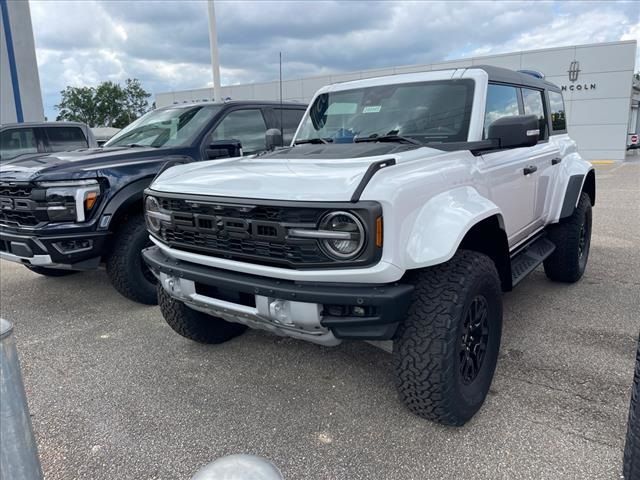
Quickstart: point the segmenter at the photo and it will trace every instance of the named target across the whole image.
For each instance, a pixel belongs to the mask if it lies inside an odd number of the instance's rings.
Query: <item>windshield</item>
[[[340,143],[348,143],[368,138],[399,136],[412,139],[422,143],[463,141],[467,140],[472,105],[474,84],[473,80],[449,80],[387,85],[325,93],[318,96],[312,104],[295,141],[300,142],[322,139],[327,142]]]
[[[204,105],[202,106],[179,107],[156,110],[148,113],[126,127],[104,145],[106,147],[131,146],[148,146],[152,147],[175,146],[186,146],[192,139],[205,125],[209,123],[222,107],[218,105]]]

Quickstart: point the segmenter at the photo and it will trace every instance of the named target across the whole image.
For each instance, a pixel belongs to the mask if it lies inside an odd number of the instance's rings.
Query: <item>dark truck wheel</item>
[[[51,277],[59,277],[66,276],[79,272],[73,270],[57,269],[37,266],[29,265],[24,266],[31,271],[40,275]]]
[[[146,265],[142,257],[141,251],[152,244],[148,237],[145,222],[142,214],[136,214],[128,218],[120,227],[115,235],[113,248],[108,257],[106,263],[107,274],[116,290],[124,296],[134,301],[154,306],[157,302],[156,285],[157,281]]]
[[[448,425],[463,425],[480,409],[487,395],[495,370],[500,345],[502,321],[502,297],[500,280],[493,261],[485,255],[461,249],[448,263],[416,272],[414,295],[407,318],[400,328],[394,344],[394,364],[396,383],[401,399],[411,411],[421,417]]]
[[[628,421],[626,440],[624,452],[623,475],[625,480],[631,480],[640,479],[640,339],[639,337],[636,358],[634,381],[632,390]]]
[[[205,344],[216,344],[223,343],[242,334],[247,328],[245,325],[228,322],[224,320],[189,308],[181,302],[175,300],[158,284],[157,289],[158,302],[164,318],[171,328],[180,335],[194,341]]]
[[[544,262],[545,273],[550,280],[571,283],[578,281],[583,275],[587,264],[590,249],[592,220],[592,211],[590,199],[586,193],[582,193],[576,208],[571,216],[549,227],[548,232],[549,239],[555,244],[556,250]]]

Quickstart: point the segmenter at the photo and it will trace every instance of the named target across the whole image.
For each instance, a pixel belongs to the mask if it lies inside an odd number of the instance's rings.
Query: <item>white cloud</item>
[[[283,51],[285,77],[290,79],[332,72],[441,61],[477,55],[624,39],[640,39],[640,11],[636,2],[507,2],[265,1],[218,1],[216,5],[223,84],[274,80],[278,74],[278,52]],[[202,1],[76,1],[30,0],[46,112],[53,117],[53,106],[59,99],[59,91],[68,85],[94,85],[105,80],[122,81],[129,77],[139,78],[146,89],[152,92],[203,87],[211,84],[210,60],[206,3]]]

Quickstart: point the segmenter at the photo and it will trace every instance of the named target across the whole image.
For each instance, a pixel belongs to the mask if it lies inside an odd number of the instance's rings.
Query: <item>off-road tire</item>
[[[560,282],[573,283],[581,279],[585,271],[590,249],[592,225],[592,211],[590,199],[586,193],[582,193],[573,214],[548,228],[548,237],[555,244],[556,249],[544,262],[544,270],[549,279]],[[587,229],[583,238],[583,228]],[[583,239],[586,243],[582,243]]]
[[[396,384],[401,400],[412,412],[421,417],[447,425],[463,425],[480,409],[488,393],[497,362],[501,336],[502,320],[502,301],[501,282],[494,263],[488,256],[472,251],[460,250],[450,261],[444,264],[416,272],[413,278],[415,289],[407,317],[400,327],[394,343],[393,356]],[[487,331],[484,357],[479,363],[476,376],[471,380],[465,381],[461,369],[465,352],[465,321],[472,305],[481,297],[485,299]]]
[[[640,479],[640,337],[638,343],[635,368],[634,380],[629,412],[623,466],[623,475],[625,480],[635,480]]]
[[[225,321],[225,320],[191,309],[181,302],[173,299],[159,284],[157,288],[158,303],[165,320],[174,331],[184,337],[197,342],[205,344],[220,344],[232,339],[244,333],[248,328],[244,325]]]
[[[127,218],[120,226],[115,235],[113,247],[106,260],[106,270],[111,282],[117,291],[130,300],[154,306],[157,302],[156,283],[155,279],[144,262],[141,251],[152,244],[148,237],[145,222],[142,214],[136,214]]]
[[[51,277],[61,277],[70,275],[79,272],[74,270],[58,269],[44,267],[31,265],[26,265],[25,263],[25,267],[31,271],[40,275]]]

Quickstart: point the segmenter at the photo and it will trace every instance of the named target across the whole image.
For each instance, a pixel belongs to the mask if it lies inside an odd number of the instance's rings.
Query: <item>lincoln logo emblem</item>
[[[576,82],[578,79],[579,71],[580,73],[579,62],[577,61],[573,61],[570,63],[570,67],[568,71],[569,76],[569,80],[572,82]]]

